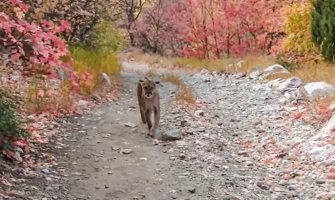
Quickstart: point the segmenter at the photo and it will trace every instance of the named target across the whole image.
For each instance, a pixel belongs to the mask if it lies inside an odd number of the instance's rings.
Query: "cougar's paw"
[[[155,134],[154,133],[154,132],[150,130],[148,133],[148,136],[153,138]]]

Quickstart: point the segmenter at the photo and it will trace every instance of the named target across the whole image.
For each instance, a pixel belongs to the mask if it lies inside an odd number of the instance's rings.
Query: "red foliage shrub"
[[[61,20],[56,24],[50,21],[43,20],[39,21],[31,21],[26,20],[26,13],[30,7],[19,0],[3,0],[0,4],[0,52],[3,56],[5,63],[35,65],[41,65],[47,67],[50,77],[56,76],[56,68],[61,67],[71,72],[71,59],[64,59],[69,56],[69,53],[66,42],[58,35],[70,28],[68,21]]]

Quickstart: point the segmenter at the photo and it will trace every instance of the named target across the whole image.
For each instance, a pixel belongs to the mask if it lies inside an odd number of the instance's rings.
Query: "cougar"
[[[137,94],[140,111],[141,117],[142,122],[148,126],[148,134],[150,137],[154,137],[158,128],[160,119],[160,98],[159,93],[156,87],[156,84],[160,84],[160,82],[159,81],[155,81],[149,80],[146,76],[144,80],[139,80],[137,88]],[[154,114],[154,126],[151,121],[151,116],[153,112]]]

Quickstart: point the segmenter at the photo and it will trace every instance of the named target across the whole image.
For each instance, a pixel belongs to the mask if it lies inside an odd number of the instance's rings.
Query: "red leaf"
[[[24,147],[28,145],[29,144],[27,140],[16,140],[12,142],[13,146],[18,147]]]
[[[293,116],[294,118],[294,119],[298,120],[302,118],[303,114],[300,112],[296,112],[296,114],[295,112]]]
[[[14,53],[16,54],[12,54],[10,58],[10,60],[14,62],[18,60],[20,57],[21,56],[20,53]]]

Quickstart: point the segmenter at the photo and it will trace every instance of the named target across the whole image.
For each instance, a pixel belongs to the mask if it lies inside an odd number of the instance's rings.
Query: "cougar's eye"
[[[145,90],[149,90],[148,89],[147,85],[146,87],[144,87]]]

